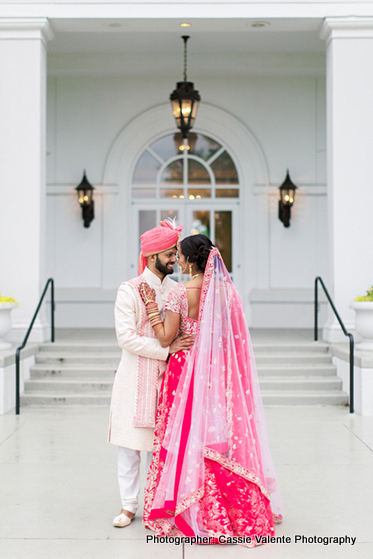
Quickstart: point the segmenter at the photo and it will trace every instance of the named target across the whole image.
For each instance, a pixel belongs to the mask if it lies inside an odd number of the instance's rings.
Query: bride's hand
[[[154,289],[150,287],[149,283],[143,282],[139,285],[139,292],[145,304],[146,305],[151,302],[156,302],[156,294]]]

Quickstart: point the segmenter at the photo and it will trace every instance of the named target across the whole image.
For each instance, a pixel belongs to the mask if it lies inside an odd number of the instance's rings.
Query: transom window
[[[146,149],[140,158],[134,171],[132,188],[132,198],[137,200],[152,199],[164,199],[192,201],[198,202],[203,199],[239,198],[238,174],[234,163],[231,157],[224,147],[211,138],[202,134],[194,133],[189,133],[188,145],[184,145],[181,133],[167,135],[157,140]]]

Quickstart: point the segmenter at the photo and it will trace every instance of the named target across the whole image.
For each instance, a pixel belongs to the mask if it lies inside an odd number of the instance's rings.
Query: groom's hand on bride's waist
[[[192,346],[194,342],[194,336],[190,335],[183,333],[185,334],[180,334],[172,343],[170,347],[169,354],[177,353],[177,352],[185,350],[189,350]]]

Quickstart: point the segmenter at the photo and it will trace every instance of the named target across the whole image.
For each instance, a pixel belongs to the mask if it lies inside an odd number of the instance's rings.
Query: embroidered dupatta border
[[[270,495],[269,493],[262,484],[258,476],[257,476],[239,464],[223,456],[218,452],[208,447],[204,448],[204,457],[216,462],[228,470],[253,483],[258,486],[263,495],[270,501]],[[184,511],[198,501],[204,496],[204,487],[200,487],[187,497],[185,498],[176,506],[175,515],[181,514]]]

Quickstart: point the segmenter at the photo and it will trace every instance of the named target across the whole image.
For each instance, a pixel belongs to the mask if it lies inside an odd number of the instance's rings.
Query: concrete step
[[[61,378],[81,378],[86,377],[113,378],[119,364],[119,359],[117,365],[107,367],[103,365],[87,364],[41,363],[34,365],[30,368],[30,374],[31,378],[42,378],[46,377]],[[289,365],[275,366],[265,365],[258,367],[258,374],[260,378],[266,377],[301,376],[306,377],[335,376],[336,372],[336,366],[332,364],[311,365],[311,366],[291,364]]]
[[[311,365],[324,363],[329,365],[332,361],[332,356],[326,353],[319,354],[315,352],[306,352],[289,354],[276,353],[272,353],[265,355],[259,352],[258,351],[255,355],[256,364],[258,368],[264,365],[286,365],[286,364],[290,365],[295,363],[299,365]]]
[[[277,353],[275,354],[286,353],[329,353],[329,345],[325,343],[321,342],[310,342],[308,343],[257,343],[253,344],[253,347],[255,355],[258,353],[262,354]]]
[[[284,377],[280,378],[274,377],[269,377],[263,378],[259,381],[262,393],[277,391],[287,391],[296,392],[303,391],[304,393],[317,390],[322,391],[342,391],[342,379],[336,376],[332,377],[315,377],[311,378],[303,377]]]
[[[52,393],[66,392],[70,393],[97,392],[111,392],[113,384],[113,380],[101,379],[67,379],[50,378],[46,379],[34,379],[25,381],[25,393],[36,392],[40,393],[44,391]]]
[[[111,353],[89,353],[69,352],[59,355],[58,353],[48,352],[41,352],[35,355],[35,362],[38,363],[72,364],[102,364],[106,366],[118,366],[120,360],[120,356],[117,356]]]
[[[282,377],[297,376],[308,377],[331,376],[336,376],[337,367],[333,364],[299,365],[295,363],[277,366],[275,365],[260,365],[258,368],[258,372],[259,378],[270,376],[273,377]]]
[[[294,392],[262,391],[262,396],[264,405],[314,405],[318,404],[327,405],[347,405],[348,401],[347,393],[339,392],[315,391],[304,393]]]
[[[48,405],[46,406],[55,405],[104,405],[108,407],[110,406],[111,394],[101,394],[93,392],[80,394],[68,393],[62,393],[58,394],[51,392],[34,392],[21,395],[21,406],[32,405]]]
[[[68,352],[81,353],[96,353],[100,352],[107,353],[112,352],[120,355],[121,350],[116,343],[101,343],[103,344],[81,342],[77,343],[57,342],[48,342],[39,345],[39,352],[45,352],[64,353]],[[308,343],[279,343],[275,344],[263,343],[259,343],[253,344],[254,352],[266,354],[271,353],[300,353],[305,352],[310,353],[328,353],[329,349],[329,345],[321,342],[312,342]]]
[[[45,352],[38,353],[35,357],[36,363],[56,363],[60,364],[79,363],[89,363],[110,365],[114,364],[117,365],[121,357],[112,353],[101,353],[97,352],[93,353],[68,352],[61,354],[54,352]],[[310,364],[331,363],[332,356],[327,354],[307,353],[298,354],[291,354],[273,353],[266,355],[256,353],[256,360],[258,367],[262,365],[279,364],[290,364],[294,363],[301,364]]]
[[[107,367],[103,365],[88,364],[68,364],[38,363],[37,365],[33,365],[30,369],[30,378],[33,379],[49,377],[54,378],[96,378],[105,379],[105,380],[114,378],[119,363],[118,359],[117,365]]]
[[[339,393],[316,391],[305,394],[290,392],[262,392],[264,406],[265,405],[347,405],[348,402],[347,395],[343,393]],[[109,407],[110,403],[110,394],[86,393],[81,394],[67,393],[58,394],[46,392],[35,392],[21,395],[21,406],[32,405],[104,405]]]
[[[45,379],[34,379],[25,381],[25,393],[46,391],[49,392],[72,392],[76,393],[98,391],[108,391],[112,389],[113,384],[113,380],[101,379],[68,379],[49,378]],[[337,378],[326,378],[320,377],[319,379],[297,378],[275,378],[269,377],[260,381],[260,385],[262,392],[267,391],[310,391],[320,390],[322,391],[329,390],[333,391],[342,389],[342,380]]]
[[[121,351],[116,343],[95,344],[79,343],[46,343],[39,346],[39,359],[55,358],[61,361],[67,359],[73,354],[89,359],[93,356],[96,358],[100,356],[105,357],[115,357],[120,359],[121,355]],[[309,344],[256,344],[254,347],[254,352],[257,359],[284,357],[288,356],[292,357],[305,355],[310,357],[315,356],[318,358],[327,357],[329,347],[325,344],[319,344],[319,342],[313,342]]]
[[[21,405],[71,405],[76,404],[109,405],[114,377],[120,361],[121,351],[115,343],[71,343],[58,342],[40,345],[40,351],[35,357],[35,365],[31,367],[31,378],[25,382],[25,392],[21,397]],[[254,349],[264,404],[284,404],[288,405],[307,404],[335,404],[342,405],[347,403],[347,396],[341,391],[342,381],[336,375],[336,368],[332,363],[332,357],[328,351],[328,345],[322,342],[311,342],[307,343],[256,343]]]
[[[119,348],[117,343],[104,343],[100,344],[94,343],[75,343],[53,342],[55,343],[47,342],[49,343],[44,343],[39,346],[39,352],[56,353],[68,353],[72,352],[77,353],[114,353],[120,355],[122,350]]]

